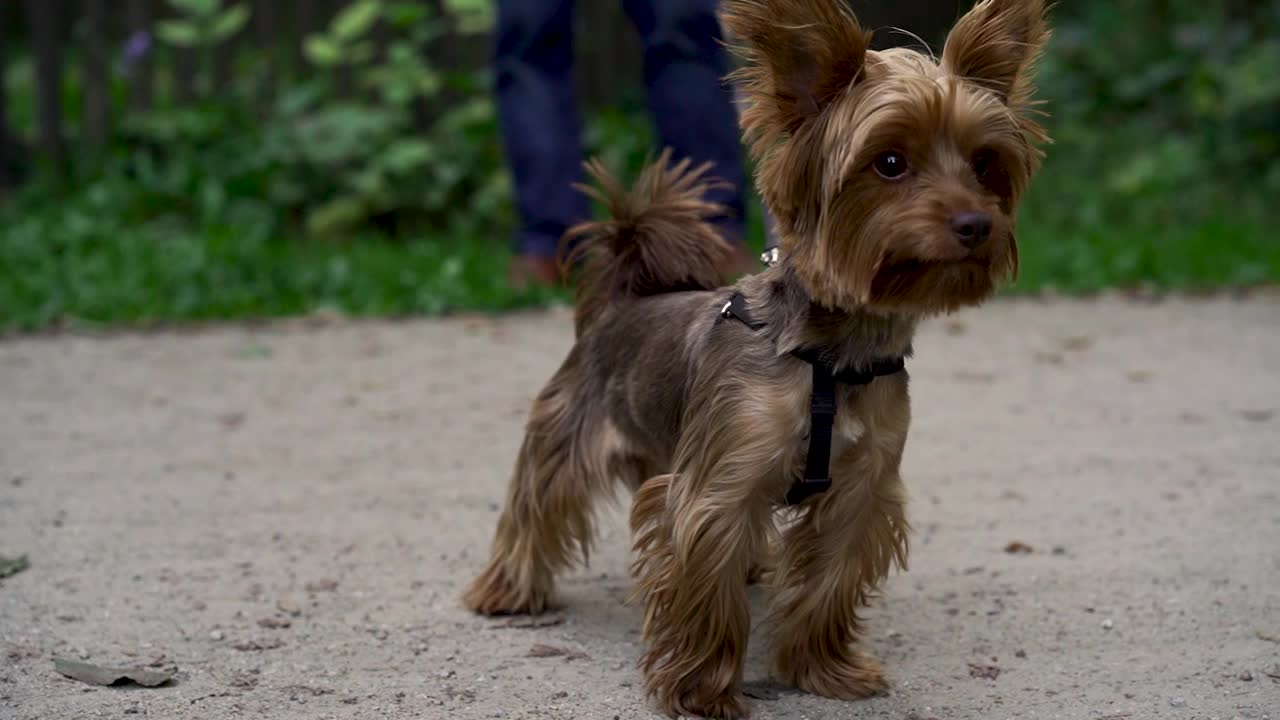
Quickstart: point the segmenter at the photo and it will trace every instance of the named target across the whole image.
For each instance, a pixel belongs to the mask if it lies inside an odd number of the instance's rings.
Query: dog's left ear
[[[1019,107],[1027,102],[1033,90],[1031,71],[1050,37],[1044,0],[983,0],[959,20],[949,35],[943,53],[943,65],[952,74],[982,85],[996,92],[1012,107]]]
[[[742,118],[743,130],[766,145],[775,138],[792,133],[848,89],[862,71],[872,34],[861,27],[843,0],[728,0],[722,7],[721,20],[728,33],[747,45],[741,49],[747,64],[734,75],[750,102]]]

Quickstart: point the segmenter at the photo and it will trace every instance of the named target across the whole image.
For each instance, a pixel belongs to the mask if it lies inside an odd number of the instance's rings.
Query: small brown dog
[[[908,530],[899,467],[909,424],[908,379],[901,367],[921,318],[982,302],[1016,269],[1015,210],[1038,164],[1044,133],[1033,119],[1031,69],[1048,36],[1043,0],[983,0],[956,24],[940,60],[909,50],[868,51],[869,36],[839,0],[733,0],[725,3],[723,22],[745,45],[746,66],[738,75],[750,103],[741,120],[757,164],[757,184],[777,223],[782,258],[775,266],[730,288],[715,289],[726,246],[705,221],[720,210],[704,202],[705,170],[663,160],[647,169],[629,196],[596,165],[591,167],[614,219],[575,228],[584,269],[575,319],[577,342],[534,404],[487,567],[465,594],[465,603],[479,613],[537,613],[547,609],[555,574],[589,551],[594,503],[620,482],[636,492],[631,514],[638,591],[645,599],[643,667],[649,691],[665,712],[736,718],[748,714],[740,684],[749,628],[746,586],[754,568],[770,567],[773,666],[782,680],[819,696],[859,699],[887,688],[879,665],[853,648],[861,631],[858,614],[893,565],[905,566]]]

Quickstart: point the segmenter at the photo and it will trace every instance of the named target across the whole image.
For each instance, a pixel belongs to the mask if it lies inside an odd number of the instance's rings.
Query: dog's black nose
[[[951,225],[954,235],[958,241],[968,249],[973,249],[984,243],[990,236],[993,224],[991,216],[987,213],[981,212],[964,212],[955,214],[951,220]]]

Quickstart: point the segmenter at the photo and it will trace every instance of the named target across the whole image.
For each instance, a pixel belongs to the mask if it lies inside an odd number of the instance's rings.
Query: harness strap
[[[905,357],[877,359],[865,368],[851,368],[835,371],[829,353],[822,348],[808,347],[794,350],[791,355],[812,365],[812,389],[810,405],[810,430],[804,475],[793,484],[784,498],[787,505],[797,505],[812,496],[826,491],[831,487],[830,460],[834,420],[837,410],[836,383],[859,386],[869,384],[878,377],[895,374],[905,369]],[[751,316],[745,297],[739,293],[734,293],[721,309],[716,325],[727,319],[738,320],[752,330],[763,328],[767,324]]]
[[[786,505],[797,505],[814,495],[827,491],[832,485],[829,468],[834,418],[836,414],[836,378],[820,364],[813,363],[812,390],[810,408],[810,428],[805,470],[803,477],[792,484],[785,497]]]
[[[767,324],[751,317],[745,297],[739,293],[734,293],[721,309],[717,324],[725,319],[736,319],[752,330],[758,330]]]

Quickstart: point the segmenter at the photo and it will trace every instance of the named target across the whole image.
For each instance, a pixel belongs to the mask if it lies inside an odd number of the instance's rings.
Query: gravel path
[[[408,322],[327,322],[138,335],[9,339],[0,346],[0,555],[28,554],[31,567],[0,582],[0,718],[154,718],[649,718],[638,671],[640,608],[628,604],[627,539],[621,513],[608,514],[592,566],[564,580],[565,611],[534,627],[470,616],[456,598],[483,558],[530,399],[571,343],[570,317],[558,313]],[[1014,719],[1280,718],[1280,298],[1247,300],[999,302],[927,326],[912,363],[915,422],[904,465],[915,532],[911,571],[891,577],[884,597],[868,612],[869,650],[883,660],[894,688],[891,697],[842,704],[770,686],[762,643],[754,643],[746,672],[756,718]],[[91,687],[54,673],[53,656],[178,668],[178,682],[160,689]]]

